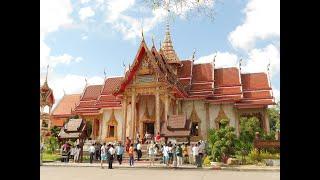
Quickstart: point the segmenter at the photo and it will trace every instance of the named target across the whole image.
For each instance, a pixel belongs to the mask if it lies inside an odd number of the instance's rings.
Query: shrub
[[[260,154],[259,151],[257,149],[253,149],[248,155],[249,159],[254,162],[260,162],[264,159],[280,159],[280,155],[279,153],[273,154],[267,151],[260,151]]]
[[[210,166],[211,165],[212,157],[208,156],[207,155],[203,161],[203,166]]]
[[[236,139],[235,130],[233,127],[229,126],[229,120],[227,119],[223,119],[220,121],[221,125],[220,129],[215,130],[210,128],[208,138],[209,143],[209,147],[211,150],[211,155],[215,161],[220,161],[225,159],[235,154],[235,149],[236,151],[235,145],[237,140]]]
[[[45,140],[45,148],[47,153],[52,153],[50,154],[54,153],[55,149],[59,148],[59,144],[57,138],[53,136],[50,136],[49,138]]]

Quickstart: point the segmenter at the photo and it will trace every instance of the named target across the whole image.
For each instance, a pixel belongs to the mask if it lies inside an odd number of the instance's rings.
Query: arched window
[[[191,125],[191,136],[200,136],[201,129],[200,128],[200,119],[197,114],[195,109],[194,102],[193,103],[193,108],[191,113],[190,118],[192,124]]]
[[[219,122],[223,119],[229,119],[226,115],[224,111],[223,110],[222,105],[220,105],[220,109],[218,115],[215,120],[216,129],[219,129],[221,126],[221,122]]]
[[[107,138],[117,138],[117,129],[118,123],[115,117],[114,113],[114,109],[112,109],[112,111],[109,121],[107,123]]]

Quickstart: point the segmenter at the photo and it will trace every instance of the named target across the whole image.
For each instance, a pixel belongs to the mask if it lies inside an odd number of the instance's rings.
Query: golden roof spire
[[[47,67],[47,71],[46,75],[45,82],[47,82],[48,73],[49,65],[48,63]]]
[[[173,47],[173,43],[172,43],[170,31],[169,21],[168,19],[166,26],[166,31],[164,40],[161,48],[163,51],[164,56],[166,57],[168,62],[171,63],[180,63],[180,61]]]

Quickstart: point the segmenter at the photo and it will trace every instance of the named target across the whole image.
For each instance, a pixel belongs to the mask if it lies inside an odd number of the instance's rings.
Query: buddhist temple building
[[[125,140],[126,136],[135,139],[138,133],[142,138],[146,132],[153,134],[160,133],[163,137],[188,138],[192,141],[197,141],[201,139],[206,139],[209,128],[219,128],[221,119],[226,118],[230,120],[230,125],[234,127],[239,135],[239,120],[241,116],[257,116],[264,130],[269,133],[269,120],[266,111],[269,105],[275,104],[268,74],[264,72],[258,73],[241,73],[240,67],[222,68],[216,68],[214,63],[196,64],[193,59],[180,59],[174,48],[168,23],[167,25],[164,40],[161,47],[155,48],[154,42],[150,48],[146,43],[143,35],[135,57],[129,67],[122,76],[106,78],[103,85],[86,85],[74,108],[67,107],[72,110],[71,114],[76,114],[92,125],[91,138],[102,141]],[[57,106],[53,116],[59,117],[59,106],[64,106],[65,96]],[[61,110],[61,114],[66,113]]]
[[[77,103],[80,101],[80,94],[72,94],[68,95],[64,94],[64,95],[60,101],[58,103],[51,113],[50,119],[51,117],[51,123],[52,127],[54,126],[61,127],[65,124],[67,120],[74,116],[73,112]]]

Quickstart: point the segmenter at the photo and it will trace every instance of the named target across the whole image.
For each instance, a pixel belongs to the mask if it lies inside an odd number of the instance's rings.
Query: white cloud
[[[88,35],[84,34],[82,34],[81,37],[82,40],[87,40],[88,39]]]
[[[75,57],[75,62],[80,62],[84,59],[81,57],[77,57],[76,59]]]
[[[241,25],[237,26],[235,30],[230,33],[228,38],[231,43],[233,47],[248,50],[254,47],[256,40],[263,40],[274,37],[280,37],[280,0],[250,0],[245,9],[244,10],[246,17],[244,23]]]
[[[61,27],[69,25],[73,23],[73,19],[71,18],[71,14],[73,10],[72,5],[70,0],[42,0],[40,4],[40,69],[46,67],[49,63],[51,67],[54,67],[60,63],[68,64],[75,59],[71,55],[64,53],[66,54],[55,56],[50,56],[51,49],[44,41],[47,34],[56,31]]]
[[[218,52],[207,56],[203,56],[199,58],[195,61],[196,64],[207,63],[212,63],[215,55],[216,55],[215,64],[215,68],[221,68],[234,67],[238,66],[238,59],[237,55],[227,52]]]
[[[90,17],[91,17],[95,15],[95,13],[92,9],[91,7],[84,7],[86,8],[81,8],[79,11],[79,15],[81,20],[83,21]]]
[[[275,102],[281,101],[280,100],[280,90],[274,87],[272,87],[273,93],[274,98],[275,96]]]
[[[271,77],[275,75],[280,72],[280,53],[279,48],[272,44],[269,44],[269,45],[261,49],[254,49],[250,51],[248,55],[249,57],[247,61],[246,65],[243,66],[243,72],[251,73],[256,72],[265,72],[267,71],[267,67],[270,61],[270,75]]]
[[[70,0],[41,0],[40,5],[40,32],[44,33],[44,34],[58,30],[58,28],[64,25],[71,24],[73,21],[70,15],[73,9],[72,10],[72,5]]]
[[[50,67],[54,67],[59,64],[70,64],[72,61],[79,62],[83,59],[80,57],[74,58],[74,57],[70,55],[65,53],[61,55],[57,56],[50,56],[51,48],[46,45],[48,44],[45,44],[43,39],[41,37],[40,39],[40,69],[42,69],[46,68],[49,63]]]
[[[87,3],[91,1],[89,0],[80,0],[81,4],[86,4]]]
[[[109,22],[113,22],[118,19],[122,12],[126,11],[128,9],[134,5],[135,1],[136,0],[111,0],[107,2],[107,7],[110,12],[107,18],[108,23]]]

